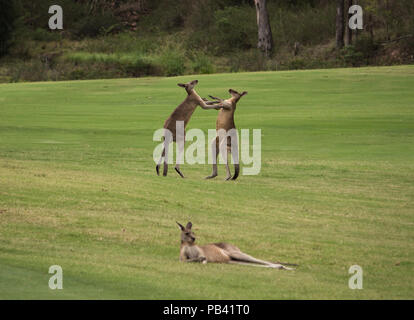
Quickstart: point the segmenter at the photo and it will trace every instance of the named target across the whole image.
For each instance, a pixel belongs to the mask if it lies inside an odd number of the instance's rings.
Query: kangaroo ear
[[[182,231],[184,231],[184,229],[185,229],[183,225],[182,225],[176,221],[176,222]]]
[[[186,226],[186,229],[191,229],[192,227],[192,223],[190,222],[188,222]]]
[[[186,87],[186,85],[182,83],[178,83],[177,85],[184,88]]]
[[[240,95],[243,96],[249,94],[247,93],[249,92],[245,91]]]

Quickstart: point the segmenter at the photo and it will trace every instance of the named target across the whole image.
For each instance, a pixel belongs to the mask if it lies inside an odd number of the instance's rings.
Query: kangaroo
[[[178,174],[183,178],[185,177],[180,170],[180,157],[184,151],[185,132],[183,137],[176,129],[177,121],[184,121],[184,130],[197,106],[199,105],[204,109],[214,109],[219,110],[221,105],[220,103],[208,101],[207,99],[202,99],[193,88],[198,84],[198,80],[194,80],[185,84],[178,82],[178,86],[182,87],[187,91],[187,96],[183,102],[175,109],[165,122],[163,128],[170,131],[165,130],[164,137],[164,147],[160,158],[156,166],[157,175],[159,175],[159,168],[164,157],[164,161],[163,176],[167,176],[168,168],[168,149],[170,142],[174,141],[175,142],[179,141],[178,146],[177,159],[175,169]]]
[[[253,266],[260,266],[264,267],[288,270],[295,270],[286,266],[287,265],[296,266],[295,264],[291,264],[278,262],[275,263],[257,259],[243,252],[236,246],[226,243],[215,243],[202,246],[195,245],[195,235],[192,231],[192,223],[189,221],[185,227],[176,221],[181,230],[181,238],[180,261],[185,262],[199,262],[205,264],[209,262],[212,263],[222,263],[237,264]]]
[[[205,178],[208,179],[214,178],[218,175],[217,170],[217,157],[220,151],[220,147],[222,147],[222,155],[226,165],[227,176],[225,180],[236,180],[239,174],[238,152],[237,139],[234,142],[234,153],[232,150],[232,140],[230,136],[227,137],[227,152],[225,152],[224,145],[226,140],[222,139],[221,140],[220,131],[224,130],[227,134],[231,130],[236,128],[234,121],[234,115],[237,103],[240,99],[242,97],[248,93],[246,91],[239,93],[233,89],[229,89],[229,93],[231,94],[231,98],[225,100],[211,96],[209,97],[217,101],[208,103],[213,103],[220,102],[222,107],[218,114],[216,125],[217,137],[212,141],[211,148],[213,163],[213,170],[211,175]],[[234,163],[235,172],[232,178],[228,163],[227,156],[228,152],[232,152],[233,159]]]

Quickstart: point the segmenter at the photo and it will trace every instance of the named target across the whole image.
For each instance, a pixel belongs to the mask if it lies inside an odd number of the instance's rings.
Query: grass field
[[[0,91],[0,299],[84,299],[88,298],[147,299],[414,299],[414,66],[393,67],[285,72],[222,74],[173,78],[150,78],[44,83],[1,84]],[[238,128],[260,128],[262,132],[262,170],[258,176],[242,176],[235,182],[224,182],[224,166],[219,166],[219,177],[215,180],[203,180],[212,171],[209,165],[183,165],[182,169],[187,178],[182,180],[171,167],[167,178],[156,176],[152,157],[153,149],[159,142],[152,142],[153,133],[186,95],[175,83],[195,79],[200,80],[197,90],[203,97],[209,94],[226,97],[229,87],[250,92],[239,103],[235,118]],[[262,259],[294,262],[301,266],[292,272],[242,266],[211,264],[184,264],[179,262],[179,231],[175,220],[185,223],[192,220],[198,243],[225,241],[238,245],[243,251]],[[217,112],[197,108],[188,128],[214,129]],[[349,267],[355,263],[363,268],[363,290],[348,289]],[[63,290],[49,290],[50,265],[60,265],[63,269]]]

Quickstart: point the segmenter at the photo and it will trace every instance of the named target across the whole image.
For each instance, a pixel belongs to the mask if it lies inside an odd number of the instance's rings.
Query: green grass
[[[86,298],[161,299],[414,299],[414,66],[394,67],[283,72],[224,74],[170,78],[149,78],[47,83],[0,84],[0,299],[82,299]],[[229,87],[250,92],[239,103],[235,118],[238,128],[260,128],[262,132],[262,171],[258,176],[242,176],[235,182],[224,182],[224,166],[219,166],[219,177],[214,181],[202,179],[212,170],[209,165],[183,165],[183,172],[188,177],[182,181],[171,166],[168,178],[156,176],[152,156],[156,144],[151,137],[186,94],[175,84],[195,78],[200,81],[197,90],[203,96],[210,94],[226,97]],[[191,219],[200,244],[225,240],[238,246],[244,251],[261,259],[295,262],[301,266],[294,272],[220,264],[184,264],[179,262],[179,231],[175,220],[185,223]],[[193,116],[188,128],[214,128],[217,111],[206,111],[198,108]],[[55,264],[63,267],[63,290],[53,291],[48,288],[48,267]],[[348,289],[349,266],[359,264],[364,270],[363,290]]]

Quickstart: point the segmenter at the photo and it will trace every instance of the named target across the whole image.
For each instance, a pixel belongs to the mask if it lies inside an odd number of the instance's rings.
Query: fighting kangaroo
[[[218,175],[217,170],[217,157],[221,149],[223,158],[225,162],[227,175],[226,180],[236,180],[239,174],[238,148],[236,135],[234,140],[229,136],[225,139],[223,139],[223,134],[228,134],[230,133],[235,134],[234,114],[236,109],[236,105],[240,98],[247,94],[246,91],[239,93],[233,89],[229,89],[229,93],[231,94],[231,98],[224,100],[216,97],[210,96],[210,98],[214,99],[221,103],[221,109],[218,114],[216,125],[217,137],[212,141],[211,148],[213,163],[213,170],[211,175],[205,178],[208,179],[214,178]],[[234,175],[232,178],[228,163],[227,155],[230,151],[232,153],[235,171]],[[227,140],[227,151],[225,147],[226,140]],[[232,151],[232,140],[234,145]],[[216,102],[208,102],[212,104]]]
[[[156,166],[157,175],[159,175],[159,168],[164,157],[163,176],[166,176],[168,171],[168,150],[169,144],[173,141],[178,143],[178,149],[175,169],[180,176],[184,179],[184,176],[180,170],[180,158],[184,151],[185,132],[182,137],[179,129],[177,132],[177,121],[184,124],[184,130],[197,106],[199,105],[204,109],[214,109],[219,110],[221,105],[220,103],[208,101],[200,97],[194,89],[194,87],[198,84],[198,80],[194,80],[185,84],[179,82],[178,86],[185,88],[187,95],[185,99],[173,112],[164,123],[164,147],[160,158]]]
[[[236,246],[226,243],[219,243],[209,244],[202,246],[195,245],[195,234],[191,231],[192,223],[189,221],[185,227],[176,221],[181,230],[181,238],[180,261],[185,262],[199,262],[205,264],[209,262],[212,263],[226,263],[247,265],[289,270],[295,270],[284,265],[296,266],[297,265],[277,262],[275,263],[257,259],[243,252]]]

